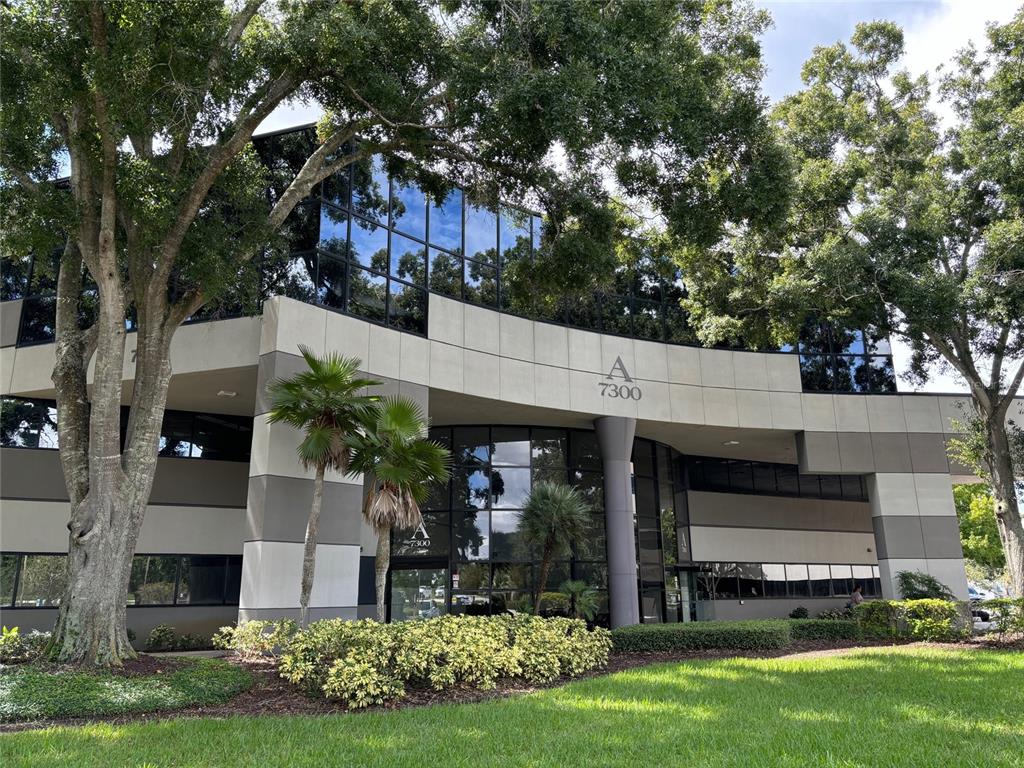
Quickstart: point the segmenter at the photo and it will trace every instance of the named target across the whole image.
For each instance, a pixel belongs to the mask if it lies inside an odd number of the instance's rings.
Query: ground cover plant
[[[904,646],[786,659],[730,659],[662,664],[584,680],[533,694],[479,704],[406,709],[333,717],[263,717],[94,725],[11,734],[0,738],[0,763],[31,768],[64,764],[84,768],[116,765],[217,766],[285,765],[295,768],[332,765],[402,766],[598,766],[681,765],[801,768],[808,765],[914,767],[948,766],[1019,767],[1024,741],[1024,653]]]
[[[195,658],[151,663],[138,673],[87,671],[50,666],[24,665],[0,670],[0,721],[86,717],[152,712],[222,703],[251,686],[251,674],[243,668],[218,659]]]

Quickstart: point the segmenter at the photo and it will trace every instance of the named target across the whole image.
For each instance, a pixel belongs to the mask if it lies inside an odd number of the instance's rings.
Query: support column
[[[611,628],[635,624],[640,622],[633,497],[631,473],[631,456],[636,423],[635,418],[609,416],[595,419],[594,423],[601,451],[604,477],[604,500],[606,519]]]
[[[901,598],[896,582],[896,575],[901,571],[918,571],[930,574],[948,587],[958,599],[967,600],[967,584],[950,476],[943,473],[875,473],[867,477],[883,597],[887,599]]]

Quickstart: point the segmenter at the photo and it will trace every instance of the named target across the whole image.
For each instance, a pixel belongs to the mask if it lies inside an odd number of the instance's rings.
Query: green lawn
[[[1024,765],[1024,653],[906,648],[860,650],[851,654],[804,660],[734,660],[664,664],[593,679],[527,696],[488,703],[325,717],[166,721],[132,725],[96,725],[8,735],[0,739],[0,764],[8,766],[424,766],[639,766],[646,768],[697,766],[825,766],[953,768]]]

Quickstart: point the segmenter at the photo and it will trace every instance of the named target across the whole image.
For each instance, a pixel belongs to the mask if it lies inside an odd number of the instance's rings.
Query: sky
[[[903,64],[914,76],[926,70],[933,74],[959,50],[972,42],[981,50],[985,45],[985,24],[992,21],[1003,23],[1010,21],[1022,0],[756,0],[754,4],[769,10],[775,23],[762,39],[762,48],[767,72],[763,86],[766,96],[774,102],[799,89],[801,67],[816,46],[848,41],[858,22],[884,18],[898,23],[904,30],[906,53]],[[320,114],[316,106],[293,104],[276,111],[262,124],[259,133],[315,121]],[[952,375],[935,372],[929,382],[916,390],[938,392],[962,392],[967,390],[962,381]],[[906,347],[894,343],[895,362],[898,373],[908,369],[909,352]],[[912,391],[910,385],[901,380],[900,390]],[[940,116],[944,116],[942,108],[937,106]]]

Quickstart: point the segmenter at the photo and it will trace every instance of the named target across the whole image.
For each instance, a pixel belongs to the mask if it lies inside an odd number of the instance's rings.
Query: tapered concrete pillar
[[[600,417],[594,421],[602,456],[604,479],[604,499],[607,535],[610,618],[612,628],[635,624],[640,622],[634,517],[634,505],[631,476],[631,455],[636,423],[636,419],[624,417]]]

